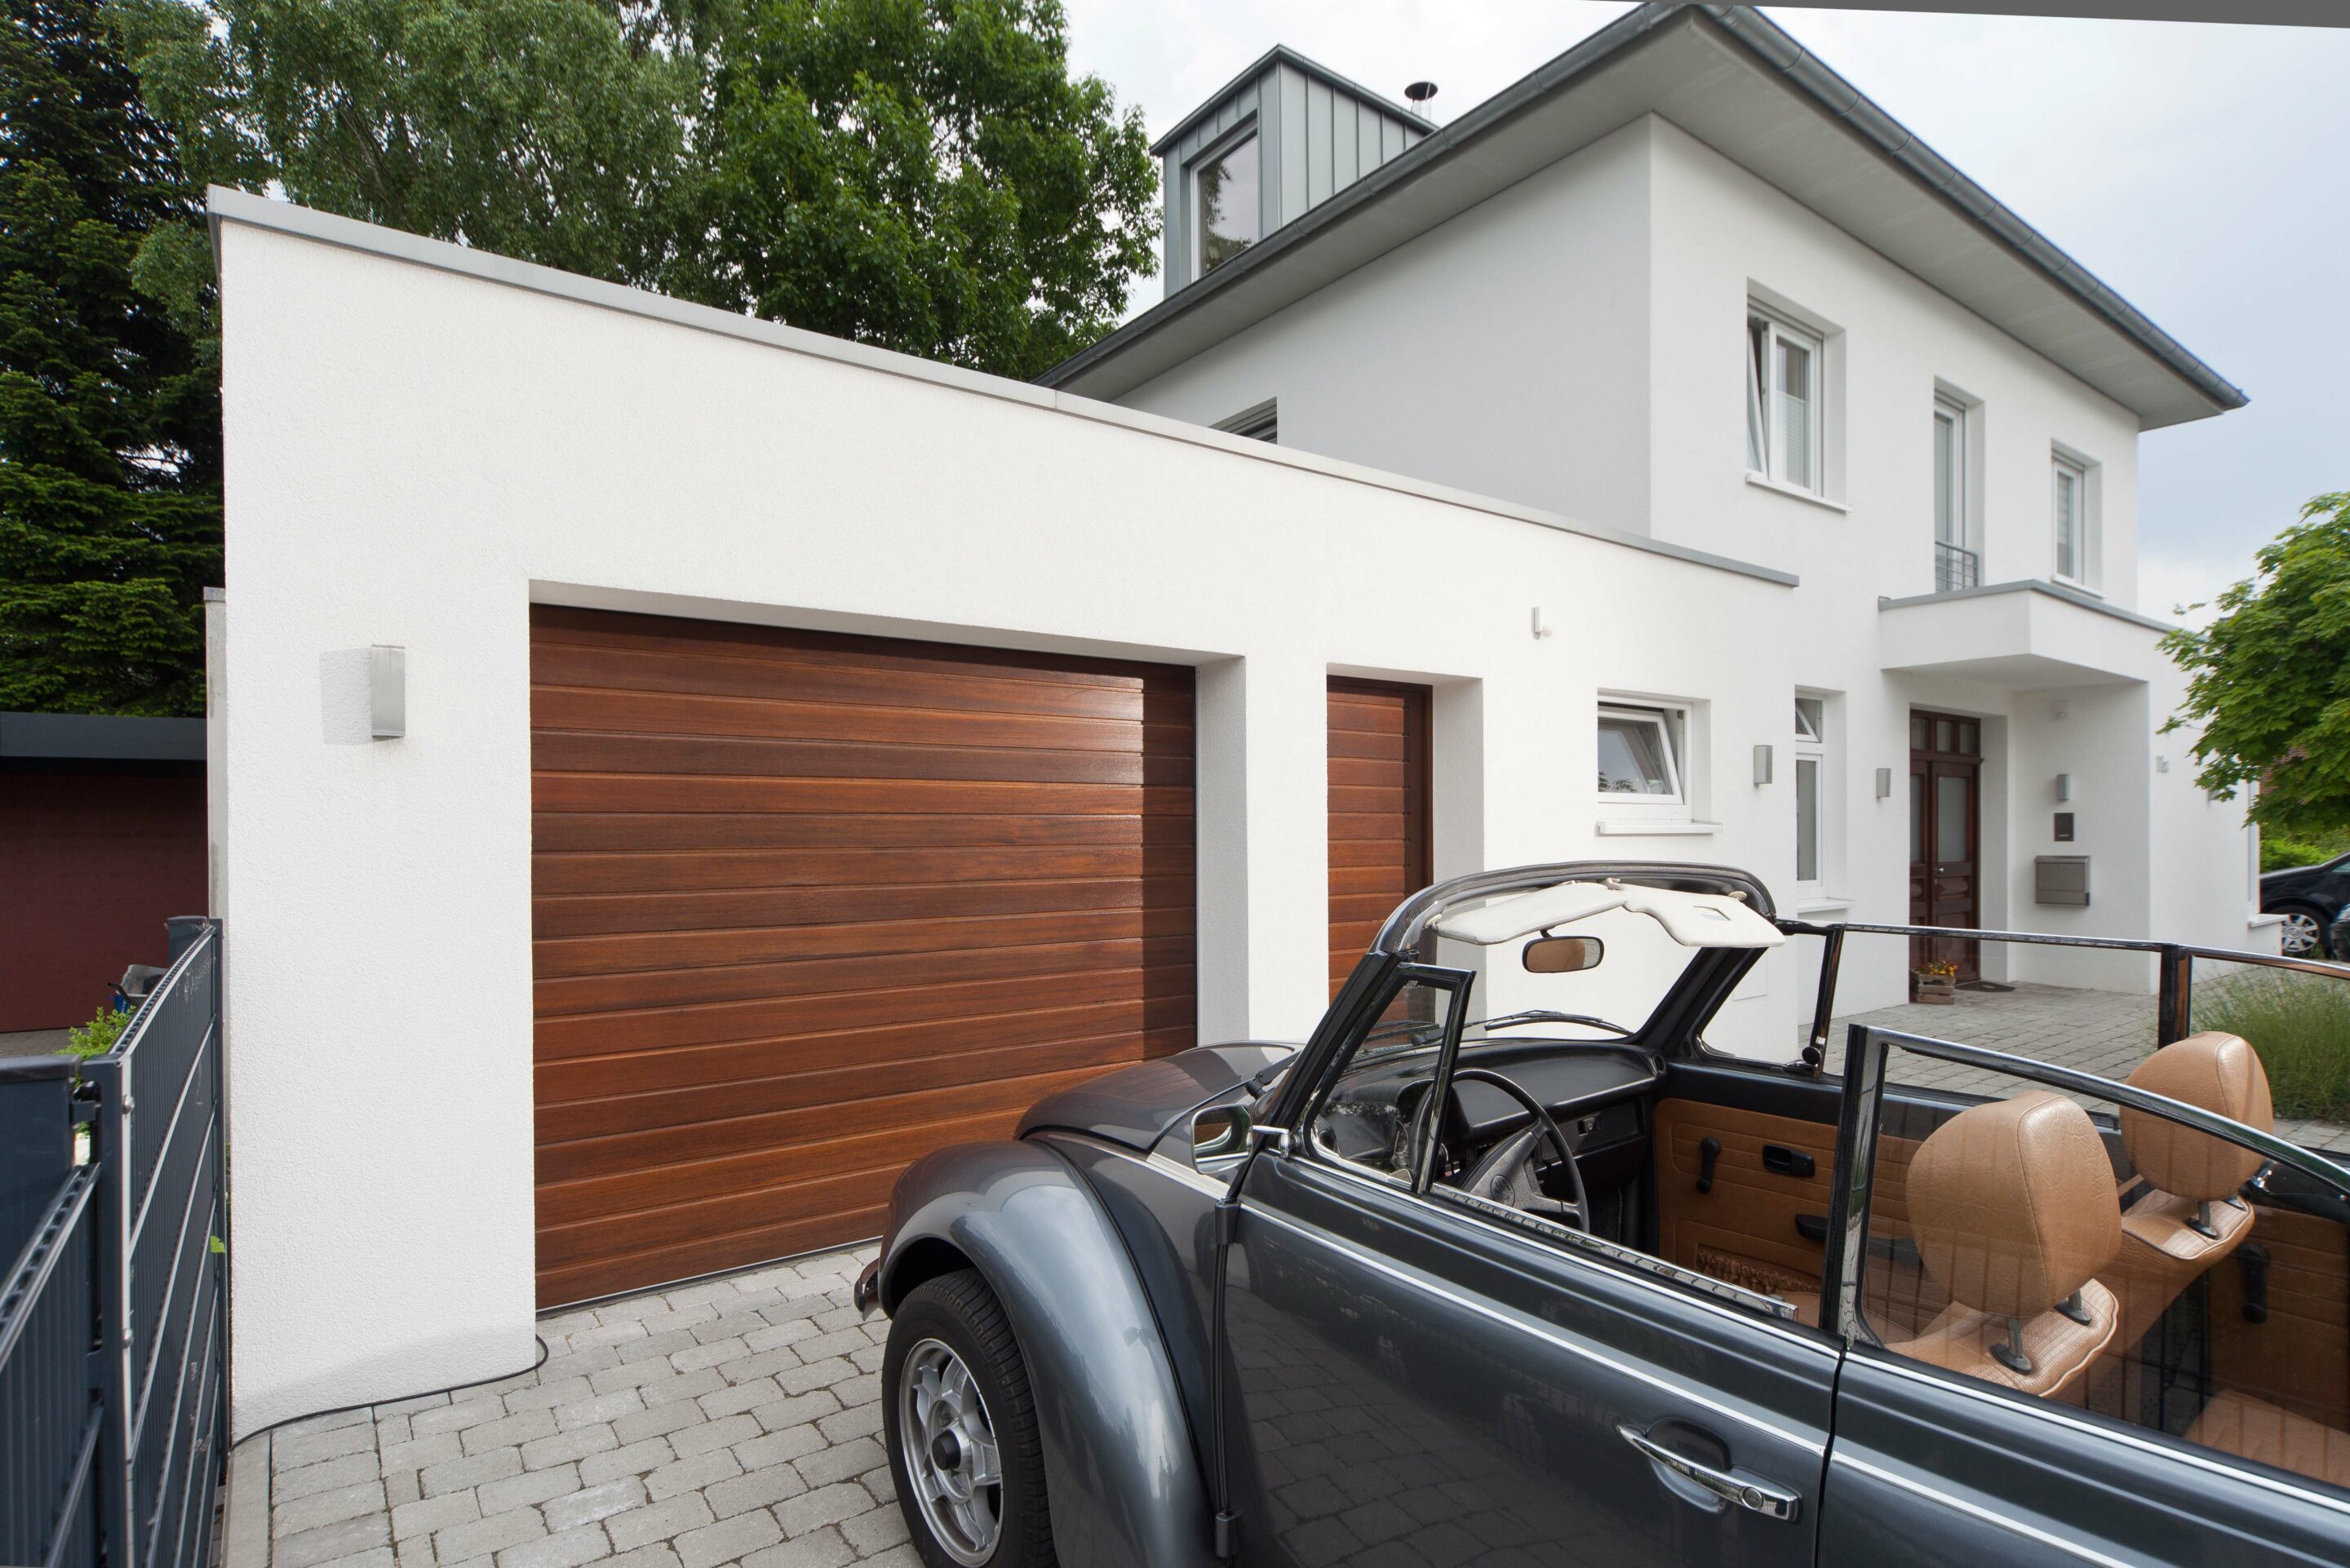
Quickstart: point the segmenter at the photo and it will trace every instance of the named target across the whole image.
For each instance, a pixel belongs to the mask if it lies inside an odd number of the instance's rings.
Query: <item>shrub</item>
[[[98,1012],[88,1023],[69,1029],[68,1044],[63,1054],[84,1059],[103,1055],[111,1051],[133,1015],[107,1007]]]
[[[2350,850],[2350,829],[2343,832],[2305,836],[2263,834],[2261,840],[2261,870],[2266,872],[2323,863]]]
[[[2260,970],[2237,972],[2197,984],[2193,999],[2193,1027],[2236,1033],[2251,1044],[2266,1067],[2278,1117],[2350,1122],[2350,982],[2278,971]]]

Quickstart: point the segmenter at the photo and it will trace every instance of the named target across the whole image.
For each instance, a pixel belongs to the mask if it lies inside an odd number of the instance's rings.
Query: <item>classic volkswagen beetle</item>
[[[2350,1170],[2275,1136],[2264,1069],[2242,1039],[2189,1030],[2196,960],[2350,979],[2350,969],[2167,945],[1783,921],[1756,877],[1721,867],[1570,864],[1473,875],[1416,894],[1393,913],[1305,1044],[1209,1046],[1114,1073],[1036,1105],[1010,1141],[951,1147],[913,1164],[895,1187],[884,1246],[857,1292],[892,1317],[883,1371],[884,1436],[913,1543],[930,1564],[1716,1563],[2283,1563],[2350,1560]],[[1836,973],[1847,937],[1867,933],[2136,950],[2160,977],[2159,1046],[2125,1082],[1972,1046],[1855,1025],[1838,1073],[1824,1071]],[[1749,1062],[1708,1048],[1708,1031],[1765,949],[1815,939],[1817,1018],[1800,1062]]]

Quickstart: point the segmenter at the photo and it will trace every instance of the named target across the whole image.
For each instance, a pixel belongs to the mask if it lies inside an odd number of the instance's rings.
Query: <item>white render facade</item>
[[[1752,12],[1651,5],[1648,27],[1681,36],[1618,45],[1578,82],[1530,96],[1551,130],[1463,134],[1462,164],[1513,161],[1513,180],[1434,162],[1393,195],[1337,216],[1203,306],[1180,293],[1046,379],[1175,418],[1229,428],[1243,411],[1285,446],[1366,462],[1786,571],[1799,579],[1775,628],[1697,628],[1659,605],[1659,633],[1713,641],[1724,675],[1765,637],[1779,640],[1797,674],[1769,712],[1741,712],[1706,687],[1669,692],[1609,688],[1624,703],[1686,714],[1689,744],[1743,765],[1753,744],[1773,746],[1777,809],[1806,815],[1817,848],[1742,844],[1699,794],[1665,811],[1593,796],[1592,828],[1638,854],[1729,860],[1762,869],[1783,905],[1825,919],[1896,924],[1915,919],[1910,803],[1911,718],[1930,713],[1973,721],[1981,763],[1973,910],[1978,927],[2272,947],[2257,907],[2256,849],[2240,802],[2210,799],[2195,785],[2186,734],[2160,732],[2183,687],[2137,596],[2137,443],[2141,431],[2233,407],[2227,392],[2115,369],[2147,354],[2079,307],[2030,296],[2025,265],[1968,254],[1979,234],[1918,239],[1924,222],[1810,146],[1801,165],[1846,205],[1839,222],[1789,192],[1793,106],[1741,98],[1787,88],[1722,81],[1723,73],[1768,77],[1718,25],[1769,27]],[[1755,332],[1783,333],[1811,362],[1806,409],[1751,438]],[[2143,989],[2150,968],[1989,948],[1984,977]],[[2088,908],[2036,902],[2038,857],[2089,857]],[[1847,975],[1853,1006],[1898,1001],[1906,978],[1882,961]],[[1899,261],[1864,239],[1865,216],[1908,238]],[[1796,761],[1816,764],[1817,795],[1795,799]],[[1783,427],[1808,423],[1792,477]],[[1545,612],[1563,623],[1594,607],[1581,596]],[[1744,162],[1721,149],[1742,132],[1762,147]],[[1586,711],[1526,721],[1588,726]]]

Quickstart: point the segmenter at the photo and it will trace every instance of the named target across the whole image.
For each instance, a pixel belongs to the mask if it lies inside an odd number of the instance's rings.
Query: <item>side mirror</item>
[[[1243,1152],[1247,1147],[1254,1123],[1244,1106],[1211,1106],[1196,1114],[1192,1127],[1194,1162]]]
[[[1604,945],[1598,938],[1585,936],[1542,937],[1528,942],[1522,950],[1523,964],[1527,972],[1541,974],[1560,974],[1578,972],[1597,967],[1603,958]]]

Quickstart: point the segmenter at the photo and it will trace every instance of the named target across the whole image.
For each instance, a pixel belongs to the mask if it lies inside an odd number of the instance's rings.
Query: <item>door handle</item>
[[[1662,1469],[1690,1482],[1725,1502],[1780,1521],[1794,1521],[1800,1511],[1800,1495],[1771,1484],[1742,1480],[1730,1472],[1698,1463],[1660,1444],[1628,1424],[1617,1427],[1618,1435],[1639,1453]]]

